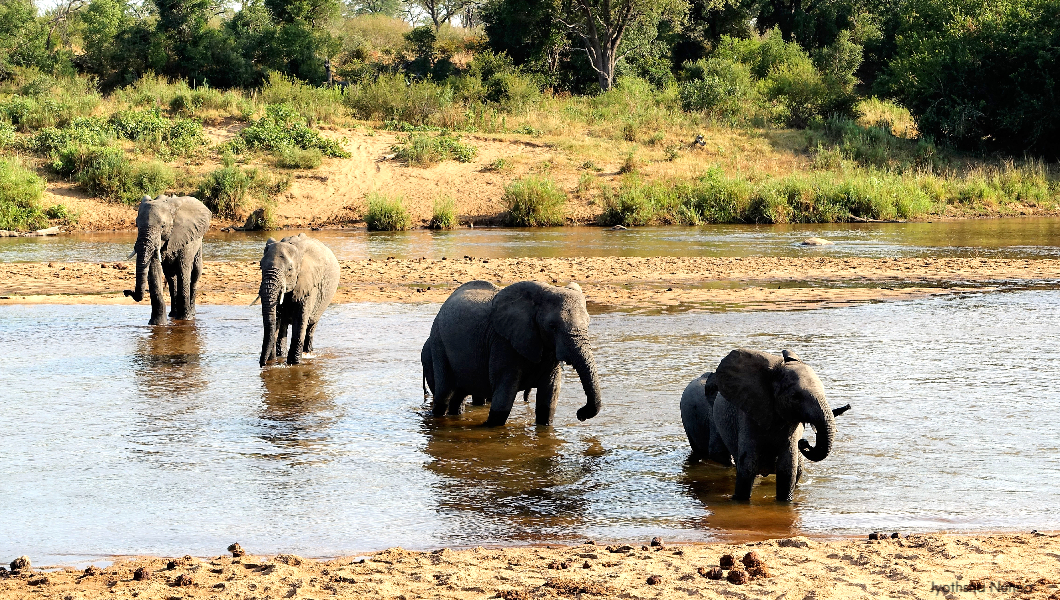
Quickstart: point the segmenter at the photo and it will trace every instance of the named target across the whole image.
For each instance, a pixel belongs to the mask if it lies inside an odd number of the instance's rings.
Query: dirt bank
[[[1019,286],[1054,285],[1060,277],[1060,260],[979,259],[975,258],[889,259],[809,257],[805,258],[746,257],[742,258],[596,257],[592,258],[431,259],[342,261],[341,283],[335,302],[441,302],[460,283],[480,278],[502,284],[528,279],[563,285],[573,280],[583,286],[588,301],[597,307],[647,311],[679,308],[795,309]],[[121,291],[134,287],[133,263],[11,263],[0,265],[0,303],[132,303]],[[206,262],[200,286],[202,304],[249,304],[256,295],[261,276],[256,261],[240,262]]]
[[[438,598],[442,599],[633,598],[771,598],[800,599],[896,597],[923,598],[1002,597],[1006,598],[1058,599],[1060,539],[1057,535],[1035,534],[966,536],[918,535],[873,542],[865,539],[822,542],[799,537],[735,545],[720,544],[668,546],[614,546],[536,547],[410,552],[397,548],[362,557],[317,561],[290,555],[168,559],[162,558],[119,559],[111,567],[28,572],[0,577],[0,600],[31,598],[199,598],[224,599],[271,598]],[[765,566],[757,576],[742,584],[707,577],[724,554],[734,555],[738,566],[749,551]]]

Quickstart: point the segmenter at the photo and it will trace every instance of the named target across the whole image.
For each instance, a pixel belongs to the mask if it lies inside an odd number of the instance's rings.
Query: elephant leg
[[[504,425],[512,410],[514,402],[519,390],[519,372],[508,372],[494,387],[489,415],[485,426],[497,426]]]
[[[275,354],[277,360],[285,359],[287,355],[287,343],[288,331],[290,324],[286,311],[281,309],[277,311],[277,332]]]
[[[309,323],[306,329],[305,338],[303,344],[303,353],[311,353],[313,350],[313,337],[318,321],[316,322]]]
[[[559,397],[562,380],[562,370],[561,365],[557,363],[545,380],[537,387],[537,391],[535,413],[537,425],[551,425],[553,421],[557,402]]]
[[[798,435],[791,435],[788,442],[778,455],[776,463],[776,501],[788,502],[792,499],[795,487],[801,473],[800,459],[801,455],[796,444],[802,436],[802,428],[798,427]]]
[[[195,265],[195,256],[181,256],[178,261],[175,261],[174,268],[176,272],[178,285],[177,292],[174,296],[174,301],[173,318],[180,320],[187,320],[192,318],[194,314],[191,289],[192,285],[192,275]],[[179,298],[179,306],[177,303]]]
[[[187,306],[188,319],[194,317],[196,309],[196,301],[198,284],[202,270],[202,250],[201,246],[195,256],[190,274],[190,284],[189,303]]]
[[[472,406],[484,406],[487,402],[487,398],[484,396],[480,396],[472,395]]]
[[[464,401],[467,396],[467,394],[462,391],[455,391],[450,398],[448,402],[447,413],[449,415],[458,415],[462,413]]]
[[[180,310],[181,300],[178,292],[180,284],[176,273],[168,269],[163,264],[163,274],[169,291],[170,299],[170,308],[169,317],[173,318],[177,318],[178,311]]]
[[[301,358],[306,331],[308,324],[308,320],[305,307],[296,307],[291,322],[291,344],[287,359],[287,364],[292,365],[298,364]]]
[[[163,289],[164,285],[161,261],[156,257],[150,262],[148,275],[149,293],[152,306],[152,311],[151,318],[149,322],[150,325],[164,325],[166,322],[166,306]]]

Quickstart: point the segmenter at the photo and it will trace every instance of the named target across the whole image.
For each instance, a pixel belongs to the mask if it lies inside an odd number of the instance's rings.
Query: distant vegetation
[[[378,193],[371,193],[367,199],[367,211],[364,218],[369,231],[403,231],[411,228],[411,219],[400,197],[393,197]]]
[[[73,182],[89,194],[120,203],[165,190],[199,192],[224,216],[238,220],[286,188],[285,180],[267,178],[259,165],[308,170],[349,156],[336,129],[366,124],[402,134],[391,152],[409,166],[426,168],[443,161],[474,162],[479,150],[466,134],[539,138],[588,172],[600,172],[599,139],[618,157],[619,178],[596,189],[587,178],[569,193],[592,198],[605,224],[830,221],[1060,210],[1060,176],[1053,160],[1060,156],[1060,0],[912,0],[902,3],[851,0],[793,5],[777,0],[719,5],[695,0],[618,0],[588,3],[589,13],[552,0],[418,1],[263,0],[229,8],[202,0],[140,4],[124,0],[65,1],[41,15],[31,0],[0,0],[0,154],[19,158],[4,168]],[[509,182],[504,197],[511,224],[562,224],[567,193],[545,171]],[[765,145],[804,157],[797,166],[764,171],[753,157]],[[514,178],[511,161],[499,157],[482,169]],[[38,212],[19,208],[21,228],[48,223]],[[223,140],[210,139],[204,125],[238,124]],[[610,63],[591,48],[621,39]],[[4,185],[3,206],[25,205]]]

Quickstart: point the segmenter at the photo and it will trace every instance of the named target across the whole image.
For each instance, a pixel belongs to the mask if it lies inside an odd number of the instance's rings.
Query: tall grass
[[[398,197],[392,197],[379,193],[373,193],[368,196],[368,207],[365,217],[365,221],[369,231],[401,231],[408,230],[411,226],[411,218],[404,206],[402,199]]]
[[[455,201],[450,196],[445,196],[434,201],[433,212],[429,225],[431,229],[449,230],[454,229],[458,226],[458,218]]]
[[[528,176],[508,183],[504,189],[503,201],[507,209],[506,224],[510,226],[531,227],[561,226],[565,224],[566,195],[553,180],[545,177]]]
[[[41,178],[14,160],[0,158],[0,229],[9,230],[34,230],[47,227],[47,217],[39,204],[45,185]]]
[[[240,168],[230,158],[226,158],[223,166],[206,174],[199,184],[196,196],[210,208],[213,213],[223,218],[241,220],[246,218],[254,201],[265,206],[266,217],[272,211],[267,201],[270,196],[280,193],[290,186],[290,178],[274,178],[262,170],[254,168]]]
[[[461,162],[471,162],[477,154],[477,149],[473,146],[462,142],[456,137],[444,134],[435,136],[419,133],[413,133],[391,148],[397,159],[405,162],[411,166],[424,167],[429,167],[445,160],[455,160]]]

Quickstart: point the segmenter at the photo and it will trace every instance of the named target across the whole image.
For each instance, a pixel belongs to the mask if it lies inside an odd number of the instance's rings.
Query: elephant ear
[[[538,307],[532,290],[521,284],[514,284],[503,289],[494,297],[491,321],[494,330],[511,343],[514,349],[521,355],[532,362],[538,362],[542,359],[543,347],[536,321]]]
[[[760,426],[769,430],[778,420],[774,397],[774,370],[785,360],[781,357],[761,352],[744,349],[736,349],[729,353],[719,364],[715,372],[715,377],[719,392],[731,403],[745,412]]]
[[[786,350],[782,350],[782,355],[784,359],[784,362],[802,362],[800,358],[793,352],[789,350],[785,349]]]
[[[170,248],[180,248],[197,238],[201,238],[208,230],[211,217],[211,213],[208,208],[195,198],[187,197],[176,199],[179,203],[174,212],[173,225],[168,242]]]

